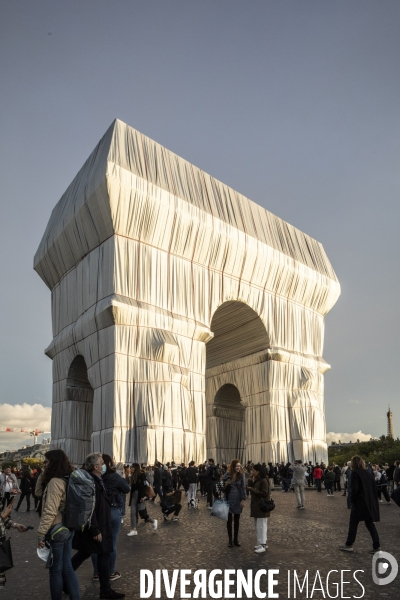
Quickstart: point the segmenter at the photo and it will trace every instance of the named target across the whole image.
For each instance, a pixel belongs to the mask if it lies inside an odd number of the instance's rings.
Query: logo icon
[[[377,551],[374,555],[372,561],[372,576],[374,583],[380,586],[386,585],[394,581],[398,573],[398,564],[395,558],[389,553],[381,551]]]

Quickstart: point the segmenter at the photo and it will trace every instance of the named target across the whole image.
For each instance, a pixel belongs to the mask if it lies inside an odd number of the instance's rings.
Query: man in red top
[[[320,492],[321,492],[321,483],[323,475],[323,472],[318,463],[317,463],[315,468],[314,469],[313,473],[313,477],[315,481],[317,487],[317,491]]]

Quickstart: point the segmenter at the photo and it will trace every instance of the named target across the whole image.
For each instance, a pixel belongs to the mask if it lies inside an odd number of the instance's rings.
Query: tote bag
[[[229,503],[224,500],[215,500],[210,514],[211,516],[216,517],[223,520],[228,521],[229,507]]]

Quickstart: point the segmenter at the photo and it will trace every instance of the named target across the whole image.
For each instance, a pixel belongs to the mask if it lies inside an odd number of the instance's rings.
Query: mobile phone
[[[35,528],[32,526],[26,526],[27,528],[27,530],[32,530]]]

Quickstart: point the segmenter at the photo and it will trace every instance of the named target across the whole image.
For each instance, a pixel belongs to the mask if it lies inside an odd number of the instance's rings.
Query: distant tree
[[[328,450],[329,462],[347,462],[355,455],[360,455],[368,462],[393,464],[394,460],[400,460],[400,440],[394,440],[386,436],[382,436],[378,439],[371,438],[370,441],[357,443],[350,446],[344,446],[341,448],[337,448],[330,446]]]
[[[43,460],[44,459],[30,458],[26,458],[22,460],[22,465],[31,468],[29,469],[34,469],[40,467],[38,466],[42,466]]]

